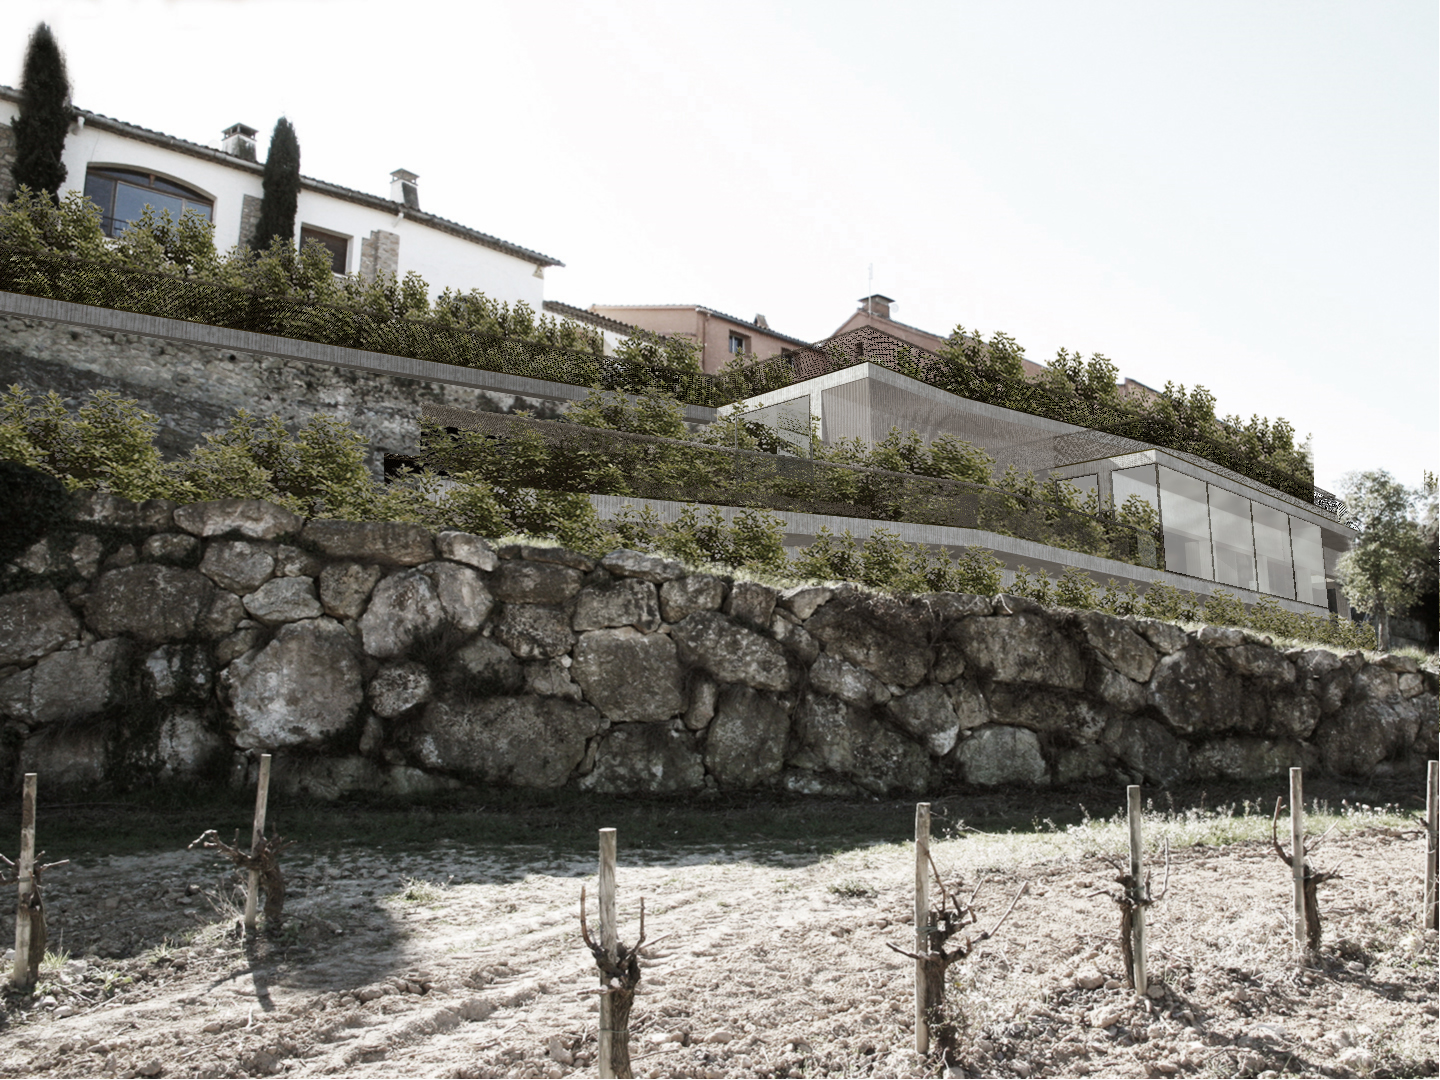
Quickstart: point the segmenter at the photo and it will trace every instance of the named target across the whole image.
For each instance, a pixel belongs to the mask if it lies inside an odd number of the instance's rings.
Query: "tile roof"
[[[301,176],[302,188],[397,215],[403,213],[406,218],[472,242],[522,259],[540,266],[564,266],[562,261],[468,227],[431,213],[406,207],[404,204],[318,179]],[[216,149],[77,107],[76,112],[87,124],[141,141],[259,175],[263,174],[263,164],[245,160]],[[21,94],[13,88],[0,84],[0,98],[18,102]]]
[[[767,326],[761,326],[751,321],[701,305],[689,304],[647,304],[629,305],[597,304],[592,307],[609,308],[663,309],[692,310],[725,319],[764,334],[806,347],[812,343],[809,339],[802,339],[785,334]]]
[[[634,326],[609,317],[558,301],[546,300],[542,304],[545,311],[563,318],[586,323],[620,334],[629,335],[635,330]]]

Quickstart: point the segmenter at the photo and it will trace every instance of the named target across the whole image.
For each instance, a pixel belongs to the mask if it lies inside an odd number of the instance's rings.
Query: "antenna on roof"
[[[867,315],[873,314],[873,297],[874,293],[873,286],[873,262],[871,262],[868,269],[867,300]]]

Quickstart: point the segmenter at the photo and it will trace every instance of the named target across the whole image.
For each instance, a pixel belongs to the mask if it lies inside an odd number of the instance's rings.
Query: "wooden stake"
[[[1305,898],[1305,860],[1302,768],[1293,767],[1289,770],[1290,784],[1292,859],[1294,918],[1293,933],[1295,952],[1303,957],[1308,949],[1309,929]]]
[[[1431,930],[1440,930],[1440,899],[1437,895],[1437,865],[1440,861],[1440,761],[1433,760],[1428,763],[1427,778],[1427,855],[1423,918],[1423,928]]]
[[[1142,809],[1141,786],[1131,784],[1127,788],[1130,858],[1130,876],[1132,883],[1132,897],[1134,904],[1131,924],[1134,990],[1142,997],[1146,995],[1148,987],[1146,970],[1147,964],[1145,939],[1144,884],[1142,873],[1142,836],[1141,829]]]
[[[599,847],[598,900],[602,948],[611,962],[618,962],[617,950],[616,879],[617,837],[615,828],[599,829]],[[613,1068],[612,1049],[614,1032],[612,1003],[608,994],[600,996],[600,1014],[598,1055],[599,1077],[612,1078],[616,1075]],[[600,984],[605,985],[605,977],[602,972]]]
[[[252,836],[251,855],[258,855],[264,834],[271,766],[271,754],[261,754]],[[247,934],[252,934],[256,931],[259,882],[259,869],[251,869],[249,873],[244,922],[244,928]]]
[[[917,803],[915,823],[915,901],[914,911],[915,951],[918,957],[930,953],[929,929],[930,917],[929,894],[930,862],[929,854],[931,803]],[[928,999],[926,966],[924,961],[917,959],[915,963],[915,1048],[917,1054],[927,1055],[930,1048],[930,1033],[928,1019],[930,1003]]]
[[[17,869],[18,891],[16,923],[15,954],[11,980],[13,988],[21,990],[28,989],[34,985],[36,974],[30,963],[31,941],[31,920],[30,905],[34,870],[37,773],[25,773],[23,783],[22,806],[21,849]]]

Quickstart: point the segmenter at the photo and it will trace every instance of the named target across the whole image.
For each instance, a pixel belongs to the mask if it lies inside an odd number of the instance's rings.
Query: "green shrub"
[[[1068,567],[1061,574],[1054,586],[1054,603],[1061,606],[1082,610],[1094,609],[1097,605],[1099,594],[1094,582],[1088,574],[1076,567]]]
[[[1203,621],[1212,625],[1242,627],[1248,625],[1248,615],[1243,603],[1233,594],[1217,588],[1204,602],[1201,612]]]
[[[1040,603],[1049,605],[1054,602],[1054,588],[1044,569],[1037,569],[1032,573],[1031,568],[1023,565],[1018,570],[1015,578],[1008,592],[1013,595],[1027,597]]]
[[[897,533],[881,527],[861,546],[847,530],[837,537],[824,528],[792,562],[785,558],[783,520],[758,508],[740,509],[728,523],[718,507],[685,506],[676,520],[666,525],[649,506],[637,512],[628,504],[612,523],[602,522],[586,494],[528,486],[492,467],[488,472],[412,473],[386,485],[377,481],[365,466],[365,443],[346,422],[318,415],[291,433],[274,417],[262,422],[243,410],[178,461],[163,463],[154,445],[158,421],[133,401],[101,390],[72,415],[53,392],[38,400],[17,385],[0,397],[0,479],[9,479],[10,509],[0,530],[0,563],[11,558],[45,533],[66,510],[69,490],[98,489],[136,500],[161,497],[189,501],[234,497],[269,499],[305,515],[361,520],[410,521],[436,531],[451,528],[491,537],[517,533],[555,540],[569,547],[598,555],[618,545],[669,555],[685,562],[816,580],[858,581],[878,589],[909,593],[943,590],[992,596],[1001,590],[1003,563],[988,551],[969,547],[954,559],[943,549],[901,541]],[[1194,596],[1159,582],[1142,595],[1133,581],[1121,589],[1112,578],[1100,595],[1086,573],[1071,567],[1053,582],[1043,570],[1021,566],[1010,591],[1046,603],[1177,621],[1201,620],[1344,648],[1375,648],[1374,630],[1344,620],[1289,613],[1272,598],[1263,598],[1248,612],[1235,596],[1218,590],[1201,607]],[[522,477],[548,459],[544,443],[519,440],[508,461]],[[632,402],[616,406],[615,423],[668,424],[662,411],[646,419]],[[897,442],[889,452],[910,453],[909,443]]]
[[[1199,621],[1201,617],[1200,609],[1194,595],[1180,590],[1163,582],[1155,582],[1149,586],[1139,607],[1138,615],[1169,622],[1190,621]]]
[[[995,595],[1001,591],[1003,562],[984,549],[968,548],[956,559],[954,591],[979,595]]]

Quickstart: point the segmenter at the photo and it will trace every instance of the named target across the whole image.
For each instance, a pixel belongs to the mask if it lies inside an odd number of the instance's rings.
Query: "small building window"
[[[85,184],[85,195],[101,208],[102,228],[106,236],[116,237],[132,222],[139,219],[147,205],[157,212],[168,211],[177,222],[187,210],[199,213],[208,221],[213,219],[213,200],[197,191],[153,173],[109,167],[88,169]]]
[[[732,354],[742,354],[748,352],[748,339],[742,335],[733,332],[729,334],[728,347],[728,351]]]
[[[327,249],[331,256],[331,267],[333,273],[342,275],[347,272],[348,262],[349,238],[306,225],[302,225],[300,235],[300,245],[302,250],[311,241],[317,242]]]

